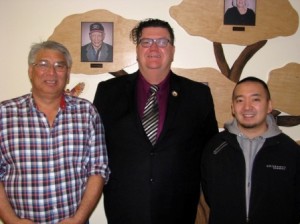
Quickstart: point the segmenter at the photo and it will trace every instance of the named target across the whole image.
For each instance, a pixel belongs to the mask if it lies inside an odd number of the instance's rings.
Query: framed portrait
[[[81,22],[81,62],[113,62],[113,22]]]
[[[231,25],[250,26],[255,26],[256,22],[256,0],[224,0],[224,25]]]

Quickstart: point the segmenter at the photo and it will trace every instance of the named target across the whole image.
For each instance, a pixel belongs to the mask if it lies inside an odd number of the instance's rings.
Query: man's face
[[[232,112],[238,122],[238,126],[243,133],[247,132],[256,133],[259,135],[263,133],[267,130],[267,125],[266,120],[267,114],[272,111],[272,107],[271,100],[267,99],[267,94],[265,90],[261,84],[256,82],[247,81],[238,85],[235,89],[233,97],[232,108]]]
[[[105,37],[105,33],[102,31],[96,31],[92,32],[89,34],[92,45],[96,48],[100,48],[102,44]]]
[[[246,7],[246,0],[237,0],[236,3],[238,8],[242,8]]]
[[[139,66],[142,71],[152,70],[156,70],[167,71],[170,69],[172,61],[174,56],[175,48],[171,43],[168,43],[166,47],[160,47],[155,43],[154,43],[149,47],[144,47],[140,44],[138,44],[136,49]],[[170,40],[170,35],[167,29],[158,27],[149,27],[143,29],[140,39],[147,38],[155,39],[164,38]]]
[[[39,95],[44,97],[47,96],[51,97],[56,96],[60,96],[64,91],[66,85],[69,79],[70,72],[70,68],[68,68],[67,63],[63,54],[58,51],[50,49],[42,49],[37,53],[35,62],[29,66],[28,73],[31,81],[32,87],[32,91],[34,95]]]

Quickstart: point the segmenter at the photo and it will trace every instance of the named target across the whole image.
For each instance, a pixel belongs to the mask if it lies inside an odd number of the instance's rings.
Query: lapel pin
[[[172,91],[172,95],[173,97],[177,97],[178,95],[179,94],[175,91]]]

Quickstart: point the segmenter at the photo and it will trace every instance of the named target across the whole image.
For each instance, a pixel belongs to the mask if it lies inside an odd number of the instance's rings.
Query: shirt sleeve
[[[90,124],[90,131],[89,129],[90,137],[89,143],[90,153],[90,163],[88,176],[100,174],[105,180],[105,184],[108,181],[110,172],[108,165],[108,158],[106,145],[105,138],[105,133],[103,124],[99,114],[98,113],[96,109],[92,105],[92,110]]]

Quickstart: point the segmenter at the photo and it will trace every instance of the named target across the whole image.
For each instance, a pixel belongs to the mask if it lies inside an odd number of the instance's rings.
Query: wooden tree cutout
[[[267,40],[262,40],[250,45],[246,46],[237,59],[234,63],[232,67],[230,69],[226,60],[223,49],[222,44],[217,42],[213,42],[214,50],[215,55],[217,63],[222,74],[229,79],[234,82],[238,82],[242,73],[242,71],[246,64],[255,53],[266,44]]]

